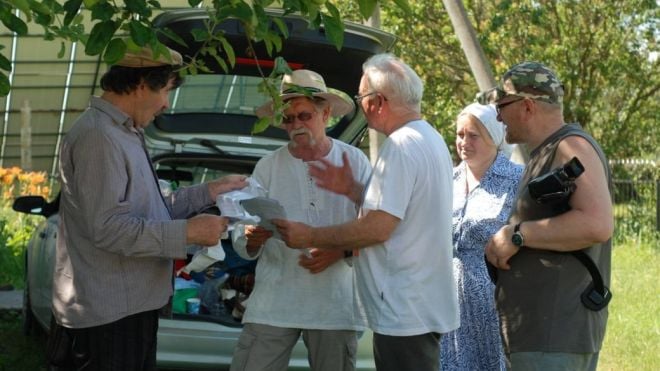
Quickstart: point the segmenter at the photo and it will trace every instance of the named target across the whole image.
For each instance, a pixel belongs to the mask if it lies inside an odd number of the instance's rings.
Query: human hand
[[[213,246],[217,245],[222,235],[227,229],[228,219],[226,218],[210,214],[200,214],[187,220],[186,233],[186,242],[189,244],[195,244],[203,246]]]
[[[344,258],[344,254],[343,250],[333,249],[327,249],[309,248],[309,257],[305,254],[301,254],[299,258],[299,265],[308,270],[313,274],[320,273],[328,267],[338,261]]]
[[[207,183],[208,185],[210,195],[213,200],[215,200],[219,194],[225,193],[230,191],[245,188],[248,184],[246,176],[237,174],[231,174],[233,175],[228,175]]]
[[[509,270],[510,266],[508,263],[509,259],[519,251],[520,247],[515,245],[511,241],[511,237],[513,233],[513,226],[509,225],[505,225],[494,235],[491,238],[485,248],[485,254],[488,261],[497,268],[505,270]]]
[[[336,166],[326,159],[320,159],[319,161],[322,165],[310,163],[309,168],[309,173],[315,180],[317,186],[335,193],[348,196],[351,192],[355,182],[353,176],[352,170],[349,162],[347,152],[342,152],[342,166]]]
[[[269,238],[273,236],[273,232],[259,226],[249,225],[245,225],[245,236],[247,240],[246,248],[248,253],[252,255],[258,251]]]
[[[309,247],[311,243],[313,228],[305,224],[282,219],[272,219],[271,221],[277,228],[283,240],[289,248],[300,249]]]

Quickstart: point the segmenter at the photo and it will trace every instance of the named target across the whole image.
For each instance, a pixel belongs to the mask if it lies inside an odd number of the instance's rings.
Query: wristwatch
[[[516,224],[514,228],[514,232],[511,238],[512,243],[517,246],[522,247],[524,244],[524,238],[520,230],[521,223]]]

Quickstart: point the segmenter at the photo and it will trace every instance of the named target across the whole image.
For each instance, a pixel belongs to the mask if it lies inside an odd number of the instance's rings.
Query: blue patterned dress
[[[513,205],[523,167],[512,163],[500,152],[477,186],[466,195],[466,164],[463,162],[454,168],[453,215],[454,274],[457,284],[459,297],[461,326],[456,330],[443,335],[441,339],[441,370],[505,370],[504,356],[501,341],[499,323],[494,300],[494,287],[488,275],[484,258],[484,249],[489,239],[506,223]]]

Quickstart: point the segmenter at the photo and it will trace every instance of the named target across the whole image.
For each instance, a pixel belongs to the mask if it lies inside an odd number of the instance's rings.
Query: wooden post
[[[387,137],[384,134],[380,133],[375,130],[370,128],[368,129],[369,147],[369,156],[372,166],[375,165],[380,147]],[[380,14],[380,9],[378,4],[375,8],[373,13],[366,23],[368,26],[379,29],[381,25]]]
[[[455,34],[458,38],[472,72],[480,91],[484,91],[491,88],[496,85],[490,65],[486,59],[482,48],[476,37],[476,33],[469,20],[462,0],[443,0],[444,6],[448,14],[453,26]],[[528,152],[524,145],[513,144],[512,156],[509,156],[513,162],[524,164],[528,158]]]
[[[20,142],[21,168],[26,171],[32,171],[31,132],[31,109],[29,105],[29,101],[25,99],[21,107],[21,119]]]

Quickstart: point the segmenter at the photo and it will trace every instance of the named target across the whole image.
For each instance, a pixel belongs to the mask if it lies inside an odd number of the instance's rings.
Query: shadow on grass
[[[1,310],[0,315],[0,355],[0,370],[31,371],[44,371],[47,369],[45,365],[45,352],[46,336],[42,333],[38,333],[28,336],[24,335],[21,312],[17,310]]]

